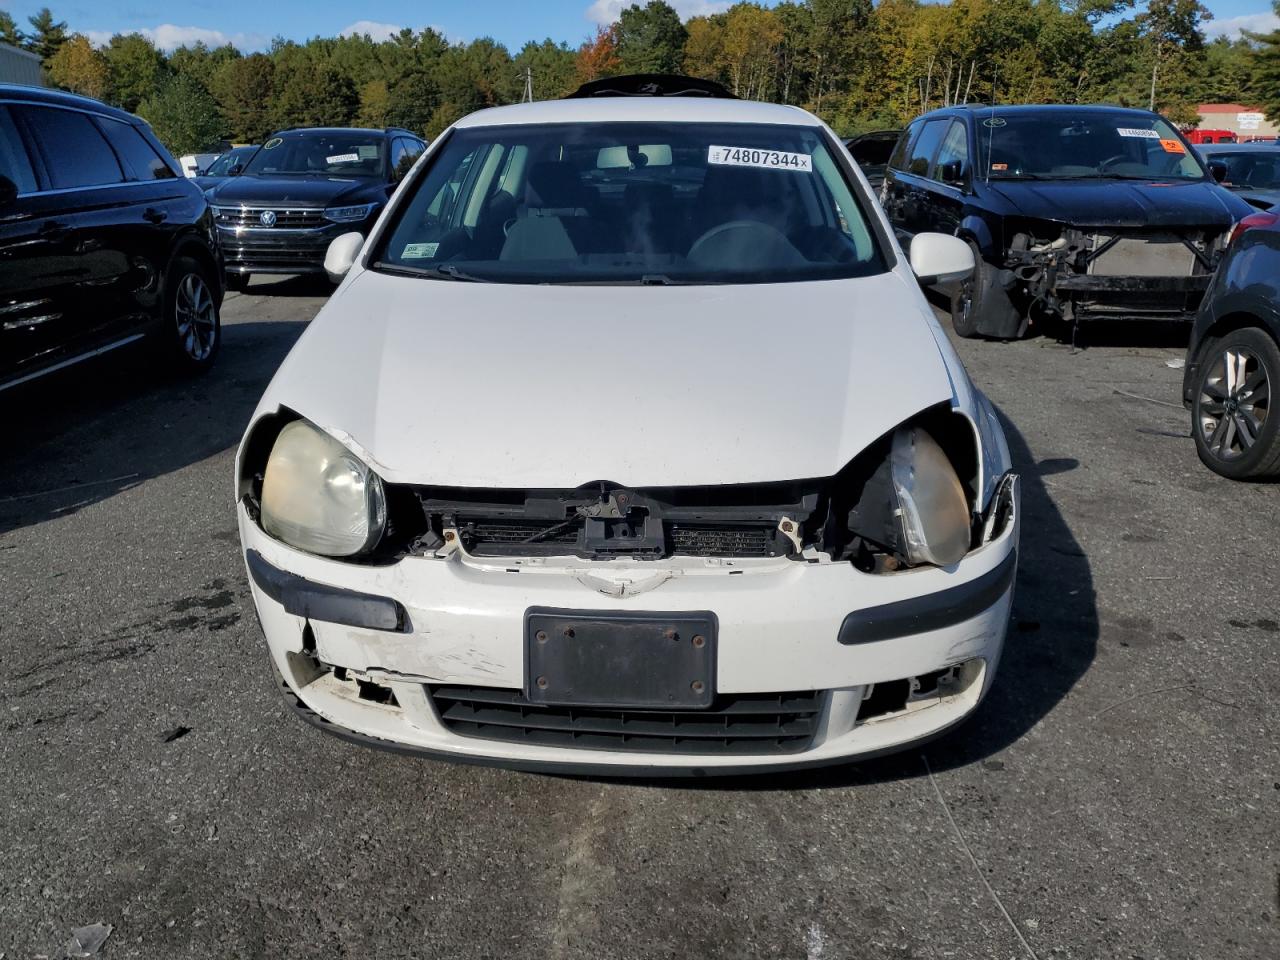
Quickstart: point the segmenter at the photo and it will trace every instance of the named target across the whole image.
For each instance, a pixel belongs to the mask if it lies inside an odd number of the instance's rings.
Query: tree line
[[[843,134],[900,126],[924,110],[957,102],[1105,102],[1156,108],[1180,123],[1194,123],[1196,103],[1219,101],[1261,104],[1272,119],[1280,118],[1280,33],[1208,40],[1203,29],[1212,14],[1195,0],[1011,0],[877,0],[786,0],[771,6],[739,1],[724,12],[683,21],[665,0],[632,5],[576,48],[550,39],[528,42],[515,53],[490,38],[451,43],[436,30],[406,31],[383,41],[366,36],[317,37],[302,43],[276,38],[266,52],[243,53],[230,45],[210,48],[201,42],[166,53],[141,34],[117,34],[100,47],[43,8],[21,30],[10,15],[0,11],[0,39],[39,54],[52,85],[117,104],[146,118],[166,144],[178,154],[198,150],[221,138],[254,144],[278,128],[305,125],[403,126],[430,137],[473,109],[519,101],[530,78],[535,99],[560,97],[586,81],[625,72],[685,73],[717,80],[741,97],[797,104],[817,113]]]

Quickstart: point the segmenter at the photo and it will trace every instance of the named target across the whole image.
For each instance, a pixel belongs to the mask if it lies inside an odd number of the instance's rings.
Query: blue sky
[[[265,3],[240,0],[112,0],[106,3],[89,0],[0,0],[0,7],[9,11],[22,25],[33,11],[48,3],[57,17],[67,21],[71,30],[86,33],[98,43],[114,32],[142,31],[166,49],[199,39],[215,44],[229,41],[246,50],[261,49],[276,34],[299,41],[315,35],[332,35],[353,30],[380,36],[404,27],[435,26],[456,41],[490,35],[515,50],[526,40],[550,37],[576,46],[600,23],[609,22],[626,0],[373,0],[356,4],[334,0],[269,0]],[[1280,26],[1267,0],[1204,0],[1216,17],[1206,32],[1236,34],[1240,29],[1267,30]],[[669,0],[684,16],[728,8],[727,0]]]

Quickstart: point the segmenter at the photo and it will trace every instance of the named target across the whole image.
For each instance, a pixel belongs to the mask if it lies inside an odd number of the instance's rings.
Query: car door
[[[971,170],[968,125],[960,118],[952,121],[940,144],[929,173],[930,184],[926,204],[922,205],[922,221],[929,225],[922,228],[953,235],[959,227],[971,179]]]
[[[900,136],[889,159],[880,193],[881,203],[890,221],[900,233],[905,197],[906,185],[899,182],[899,174],[905,170],[911,149],[925,122],[921,118],[910,123]]]
[[[132,252],[126,247],[128,235],[117,227],[138,197],[127,182],[120,162],[89,112],[51,105],[15,104],[10,108],[24,128],[47,189],[36,195],[35,215],[43,243],[39,255],[50,270],[50,281],[65,307],[58,321],[60,351],[73,355],[118,341],[129,313],[124,295],[133,271]]]
[[[8,106],[0,104],[0,175],[7,179],[0,209],[0,385],[22,378],[30,371],[52,361],[68,334],[66,327],[68,308],[60,278],[60,266],[53,254],[56,245],[49,239],[47,222],[42,216],[41,185],[27,144]]]
[[[898,176],[902,196],[900,228],[909,238],[920,232],[933,230],[933,211],[936,205],[934,194],[936,185],[929,178],[937,151],[951,123],[951,117],[927,119],[919,135],[911,146],[905,168]]]

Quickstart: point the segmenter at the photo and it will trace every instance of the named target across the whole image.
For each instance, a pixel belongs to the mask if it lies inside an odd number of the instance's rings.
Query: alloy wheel
[[[1210,455],[1225,461],[1237,459],[1247,453],[1257,441],[1269,414],[1270,386],[1265,366],[1259,356],[1245,347],[1233,345],[1214,358],[1207,370],[1202,383],[1198,407],[1198,426]]]
[[[203,277],[195,273],[188,273],[182,279],[177,289],[175,305],[175,317],[179,347],[191,360],[204,361],[213,350],[217,335],[217,309],[212,295]]]

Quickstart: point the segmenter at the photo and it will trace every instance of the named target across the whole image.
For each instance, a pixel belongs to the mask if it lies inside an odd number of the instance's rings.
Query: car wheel
[[[198,261],[184,257],[176,260],[170,272],[166,293],[166,329],[173,356],[180,371],[189,374],[202,373],[212,365],[220,344],[220,321],[218,301],[208,268]]]
[[[994,277],[995,271],[983,258],[975,244],[969,243],[975,258],[975,270],[972,276],[959,284],[951,296],[951,314],[953,327],[958,335],[964,338],[975,338],[979,336],[978,322]]]
[[[244,273],[227,274],[225,286],[227,290],[237,292],[243,292],[247,289],[249,282],[250,274]]]
[[[1271,417],[1271,391],[1280,385],[1280,348],[1266,332],[1257,328],[1244,328],[1233,332],[1211,344],[1202,359],[1192,407],[1192,430],[1198,453],[1203,463],[1216,473],[1232,479],[1251,479],[1280,476],[1280,417]]]

